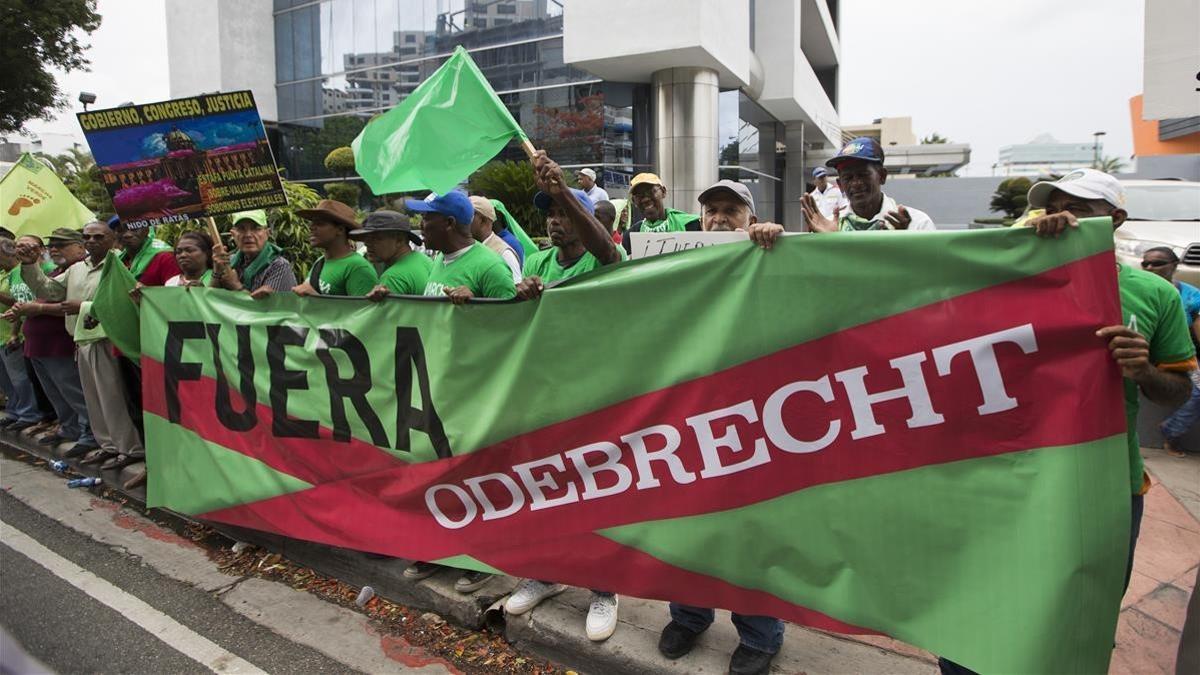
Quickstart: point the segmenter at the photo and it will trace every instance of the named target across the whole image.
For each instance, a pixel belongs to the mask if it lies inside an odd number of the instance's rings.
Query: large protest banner
[[[452,305],[429,300],[304,299],[281,293],[263,301],[219,290],[148,288],[142,297],[141,336],[150,503],[206,519],[338,546],[783,618],[833,630],[882,632],[984,672],[1105,672],[1120,604],[1129,531],[1129,475],[1120,377],[1095,329],[1120,322],[1110,227],[1093,222],[1061,239],[1039,240],[1028,230],[912,233],[870,232],[784,238],[770,252],[739,242],[623,263],[552,287],[539,301]],[[612,351],[635,335],[639,348]]]
[[[287,204],[267,137],[250,90],[205,95],[162,102],[77,113],[77,117],[117,212],[126,226],[133,228]]]

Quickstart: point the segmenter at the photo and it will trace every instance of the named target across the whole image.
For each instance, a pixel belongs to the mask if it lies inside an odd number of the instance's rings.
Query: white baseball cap
[[[476,212],[482,215],[487,219],[491,221],[496,221],[496,211],[490,200],[482,196],[471,196],[470,201]]]
[[[585,168],[578,171],[579,174],[585,175],[589,177],[590,179],[595,180],[596,178],[596,174],[594,170],[590,168]]]
[[[1051,193],[1055,190],[1060,190],[1068,194],[1085,199],[1102,199],[1117,208],[1123,208],[1126,202],[1125,192],[1119,181],[1111,175],[1094,169],[1074,169],[1056,181],[1044,181],[1034,184],[1027,194],[1028,203],[1031,208],[1046,208]]]

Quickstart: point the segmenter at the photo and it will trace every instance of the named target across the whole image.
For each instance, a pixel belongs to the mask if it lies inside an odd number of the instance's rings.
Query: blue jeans
[[[0,345],[0,357],[12,388],[6,409],[9,415],[21,422],[38,422],[44,418],[38,407],[37,398],[23,352],[23,345],[17,345],[13,348]]]
[[[90,446],[96,444],[88,419],[88,413],[76,363],[73,357],[41,357],[32,359],[34,370],[45,392],[56,412],[60,423],[62,436]]]
[[[1161,428],[1164,437],[1169,441],[1173,442],[1186,434],[1200,418],[1200,386],[1193,385],[1190,398],[1172,414],[1163,421]]]
[[[758,651],[773,654],[777,653],[782,646],[784,627],[783,622],[776,618],[765,616],[752,616],[732,613],[732,621],[738,633],[741,644]],[[694,607],[670,602],[670,612],[672,620],[697,633],[703,632],[714,622],[715,614],[713,609]]]

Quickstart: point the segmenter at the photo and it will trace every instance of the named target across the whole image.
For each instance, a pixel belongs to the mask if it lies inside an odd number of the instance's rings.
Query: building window
[[[497,14],[516,14],[517,12],[516,4],[503,3],[496,5]]]

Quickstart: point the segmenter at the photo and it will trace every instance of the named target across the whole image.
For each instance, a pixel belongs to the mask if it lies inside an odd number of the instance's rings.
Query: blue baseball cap
[[[406,199],[404,204],[409,211],[420,213],[437,213],[454,218],[459,224],[469,224],[473,219],[475,210],[468,196],[464,193],[456,190],[442,195],[431,193],[424,200]]]
[[[572,188],[569,190],[583,206],[588,213],[594,215],[594,204],[584,191],[580,189]],[[553,202],[552,198],[547,194],[539,191],[534,197],[534,206],[546,213]]]
[[[106,222],[110,228],[115,230],[120,224],[120,219],[119,215],[114,215]]]
[[[828,171],[823,167],[818,166],[812,170],[812,176],[815,178],[828,175]]]
[[[838,163],[848,160],[860,160],[882,164],[884,160],[884,152],[878,140],[870,137],[858,137],[845,144],[836,155],[826,162],[826,166],[836,169]]]

